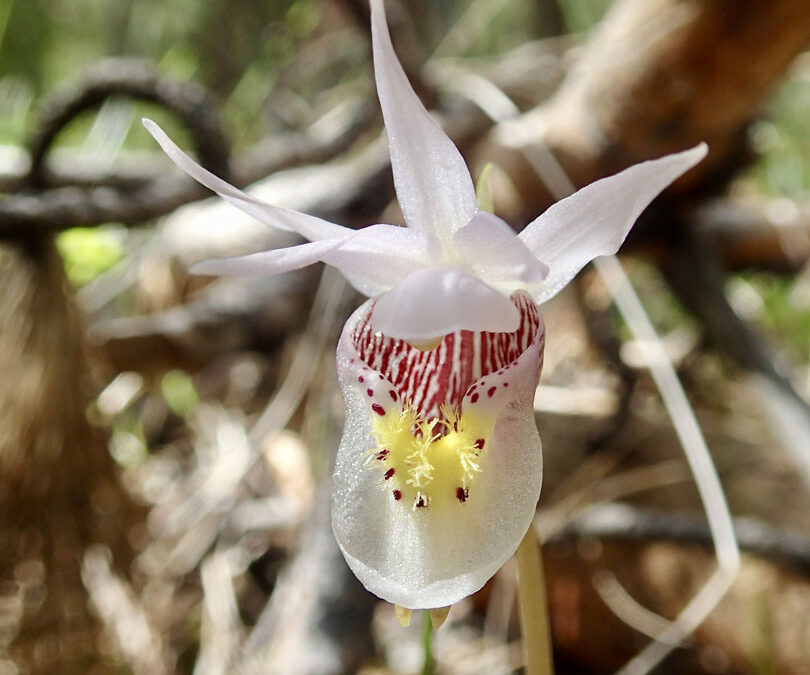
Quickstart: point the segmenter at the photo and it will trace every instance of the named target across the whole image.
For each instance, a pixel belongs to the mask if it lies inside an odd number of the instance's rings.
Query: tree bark
[[[0,665],[9,658],[23,673],[88,672],[101,661],[98,642],[99,629],[89,610],[80,572],[82,554],[89,544],[106,544],[118,566],[127,566],[131,555],[126,535],[139,514],[123,492],[106,445],[106,434],[89,424],[85,413],[91,397],[90,380],[83,345],[83,331],[67,291],[63,268],[51,237],[0,249],[0,375],[4,386],[0,387],[0,598],[4,608],[14,606],[13,616],[4,617],[0,639]]]
[[[804,0],[774,0],[765,5],[757,0],[623,0],[614,4],[553,98],[512,122],[498,125],[471,153],[478,164],[491,160],[506,171],[522,198],[505,217],[526,219],[537,215],[555,200],[526,159],[525,153],[542,145],[551,150],[578,187],[637,162],[690,147],[704,140],[710,145],[710,156],[682,182],[682,187],[699,185],[704,190],[713,178],[724,179],[740,164],[747,125],[759,114],[760,106],[796,55],[810,42],[810,13]]]

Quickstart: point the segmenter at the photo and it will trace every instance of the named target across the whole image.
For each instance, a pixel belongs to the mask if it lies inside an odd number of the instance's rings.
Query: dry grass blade
[[[514,0],[476,0],[469,5],[461,17],[447,34],[435,50],[431,58],[435,58],[450,55],[456,55],[465,51],[468,47],[480,34],[486,30],[494,17],[508,6]]]
[[[168,675],[170,670],[162,657],[162,640],[151,625],[144,609],[137,600],[129,585],[110,569],[109,552],[104,546],[90,547],[85,553],[82,563],[82,579],[94,607],[106,629],[135,675]]]
[[[241,622],[236,598],[233,586],[229,552],[217,550],[203,561],[200,571],[204,595],[204,610],[202,620],[200,649],[194,671],[194,675],[226,675],[229,671],[229,667],[238,649],[241,636]]]
[[[636,339],[648,345],[648,366],[672,421],[691,469],[706,512],[718,560],[718,568],[672,623],[620,671],[620,675],[645,675],[673,650],[676,645],[697,628],[730,588],[740,569],[740,554],[731,516],[712,459],[696,418],[667,354],[627,276],[615,256],[597,259],[595,264],[610,288],[616,305]]]
[[[326,268],[314,300],[309,322],[305,333],[285,379],[283,383],[269,405],[251,429],[250,438],[254,443],[258,443],[269,434],[284,428],[301,401],[307,389],[316,375],[320,362],[317,357],[323,350],[336,325],[341,324],[338,320],[338,313],[344,298],[346,283],[333,268]]]
[[[157,506],[150,516],[150,526],[163,537],[181,536],[176,548],[182,548],[185,540],[201,541],[199,525],[204,525],[214,513],[217,523],[236,499],[238,486],[250,466],[251,451],[242,420],[234,417],[225,410],[203,405],[196,416],[198,431],[198,439],[195,446],[197,465],[183,486],[184,494],[178,499],[171,500]],[[180,567],[191,569],[200,561],[193,557]]]

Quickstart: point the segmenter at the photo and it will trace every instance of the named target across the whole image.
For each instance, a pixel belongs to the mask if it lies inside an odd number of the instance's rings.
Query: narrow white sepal
[[[585,264],[597,257],[616,253],[638,217],[654,198],[676,179],[703,159],[708,150],[704,142],[692,149],[635,165],[617,174],[592,183],[553,205],[524,229],[519,236],[534,255],[549,266],[549,276],[531,291],[536,302],[541,303],[549,299],[565,286]]]
[[[285,248],[269,250],[241,256],[219,259],[213,259],[202,261],[191,266],[190,272],[194,274],[209,275],[264,276],[279,274],[301,268],[320,261],[327,252],[340,246],[341,241],[333,239],[306,243]]]
[[[477,208],[474,186],[465,162],[457,148],[419,101],[394,53],[389,34],[382,0],[371,0],[371,12],[374,65],[377,88],[389,141],[392,167],[397,195],[407,224],[445,239],[455,230],[465,225]]]
[[[374,307],[371,320],[373,329],[386,335],[410,341],[423,342],[459,330],[509,332],[516,330],[520,319],[519,313],[509,298],[477,279],[456,268],[430,267],[417,270],[408,276],[391,290],[379,297]]]
[[[178,147],[154,121],[143,117],[142,124],[155,139],[170,159],[182,170],[195,180],[215,192],[221,197],[239,209],[263,223],[279,229],[295,231],[311,241],[343,236],[352,232],[351,229],[294,210],[267,204],[236,188],[202,167]]]

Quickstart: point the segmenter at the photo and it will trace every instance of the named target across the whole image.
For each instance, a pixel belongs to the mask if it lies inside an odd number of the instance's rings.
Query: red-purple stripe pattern
[[[353,345],[364,363],[387,378],[394,386],[403,401],[408,401],[423,418],[428,420],[440,417],[440,405],[447,402],[458,410],[463,396],[475,381],[515,361],[534,342],[541,324],[538,307],[526,293],[515,293],[511,298],[521,315],[520,327],[513,333],[459,331],[446,335],[438,347],[428,351],[418,350],[403,340],[389,338],[379,333],[373,333],[370,324],[370,314],[356,324],[352,337]]]

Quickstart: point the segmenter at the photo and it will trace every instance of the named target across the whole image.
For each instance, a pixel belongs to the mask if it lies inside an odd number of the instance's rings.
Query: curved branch
[[[166,214],[185,204],[211,196],[207,190],[185,176],[172,173],[147,182],[138,177],[107,176],[107,183],[55,187],[33,194],[17,194],[0,199],[0,239],[18,239],[79,226],[89,227],[111,222],[132,226],[139,225]],[[263,141],[233,162],[232,181],[237,185],[245,185],[283,169],[304,164],[324,162],[350,147],[369,126],[371,119],[370,106],[362,105],[348,125],[337,127],[326,137],[298,133]]]
[[[93,66],[77,85],[57,92],[44,102],[38,130],[28,143],[31,162],[27,181],[31,186],[42,187],[48,184],[44,161],[48,151],[59,133],[81,113],[97,107],[113,95],[156,103],[178,117],[188,130],[201,163],[210,170],[229,179],[229,148],[213,100],[202,87],[192,83],[179,81],[161,76],[150,62],[130,59],[107,59]]]

